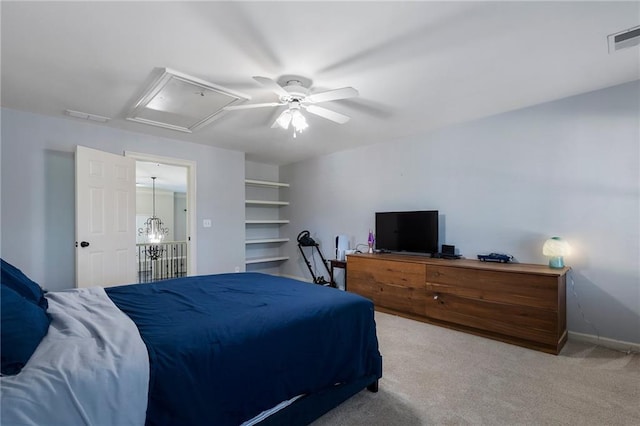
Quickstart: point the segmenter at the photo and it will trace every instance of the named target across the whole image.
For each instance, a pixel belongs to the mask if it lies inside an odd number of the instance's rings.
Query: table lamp
[[[369,248],[368,249],[368,253],[373,253],[373,247],[375,242],[375,238],[373,233],[371,229],[369,230],[368,239],[368,244]]]
[[[545,241],[543,248],[543,255],[549,256],[549,267],[559,269],[564,267],[563,257],[569,254],[570,250],[570,246],[566,241],[559,237],[552,237]]]

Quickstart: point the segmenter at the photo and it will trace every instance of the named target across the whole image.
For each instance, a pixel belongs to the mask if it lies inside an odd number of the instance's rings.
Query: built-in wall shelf
[[[245,244],[262,244],[279,243],[283,243],[288,242],[291,240],[288,238],[265,238],[261,239],[250,239],[245,241]]]
[[[261,180],[247,179],[245,179],[245,184],[248,185],[256,186],[275,187],[288,188],[290,185],[287,183],[278,182]]]
[[[248,258],[245,260],[245,264],[255,264],[262,263],[275,262],[284,261],[289,259],[289,257],[285,256],[276,256],[272,257],[252,258]]]
[[[262,200],[245,200],[245,204],[248,205],[252,205],[273,206],[278,206],[276,207],[284,206],[288,206],[290,202],[286,201],[282,201]]]
[[[287,226],[290,222],[286,217],[289,205],[288,196],[289,184],[272,180],[266,180],[270,177],[278,175],[274,173],[263,173],[270,168],[261,166],[256,171],[246,170],[249,174],[255,177],[263,177],[267,179],[245,179],[245,263],[253,271],[263,271],[269,273],[275,273],[280,267],[280,263],[289,259],[286,255],[286,244],[290,242],[290,238],[285,235]]]

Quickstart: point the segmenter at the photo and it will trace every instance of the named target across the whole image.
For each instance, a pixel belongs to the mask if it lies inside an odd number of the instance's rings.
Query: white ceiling
[[[62,117],[65,108],[113,118],[103,125],[247,152],[247,159],[282,164],[363,145],[393,141],[452,124],[640,79],[640,63],[638,46],[609,55],[606,36],[640,24],[640,2],[156,2],[2,2],[1,98],[3,107]],[[353,118],[342,126],[309,114],[309,128],[295,140],[290,131],[269,128],[279,110],[269,108],[229,112],[202,130],[189,134],[130,122],[123,119],[136,98],[142,94],[154,69],[165,67],[251,95],[251,103],[277,101],[277,97],[250,78],[256,75],[276,79],[288,73],[309,77],[317,91],[348,86],[358,89],[361,97],[321,104]]]
[[[152,162],[140,161],[136,161],[136,187],[152,188],[153,184],[152,176],[156,178],[155,184],[156,188],[174,192],[186,192],[187,188],[188,172],[186,167],[163,164]]]

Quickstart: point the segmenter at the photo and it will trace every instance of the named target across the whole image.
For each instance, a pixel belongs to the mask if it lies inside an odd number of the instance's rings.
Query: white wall
[[[186,193],[181,193],[176,192],[172,194],[174,194],[173,208],[174,208],[173,217],[173,237],[175,241],[186,241],[187,237],[187,204]]]
[[[640,83],[636,81],[615,87],[488,118],[404,140],[347,151],[283,167],[279,170],[281,179],[291,182],[290,235],[293,239],[299,230],[309,229],[327,258],[333,257],[335,235],[342,233],[350,236],[352,245],[366,242],[368,229],[374,227],[374,212],[389,210],[436,209],[440,211],[441,227],[440,243],[454,244],[466,258],[475,258],[478,253],[496,251],[510,253],[523,263],[547,263],[541,252],[542,243],[550,236],[561,236],[571,243],[574,253],[565,260],[572,269],[567,291],[568,330],[630,342],[640,343],[640,105]],[[310,277],[294,245],[289,245],[291,260],[283,265],[281,273],[288,275]],[[583,321],[582,313],[595,327]]]
[[[195,161],[197,172],[196,182],[197,224],[197,272],[203,274],[234,271],[235,267],[244,264],[244,153],[129,132],[67,118],[58,118],[2,109],[1,150],[1,184],[2,254],[3,258],[21,268],[26,274],[49,290],[72,288],[75,284],[75,196],[74,153],[76,144],[118,154],[131,151]],[[202,219],[212,219],[212,228],[202,228]]]

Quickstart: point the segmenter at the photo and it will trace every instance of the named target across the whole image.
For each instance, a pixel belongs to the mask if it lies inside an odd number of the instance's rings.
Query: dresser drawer
[[[429,292],[426,302],[427,313],[429,318],[501,334],[507,336],[516,336],[520,338],[549,345],[556,344],[559,337],[558,316],[554,311],[527,306],[494,302],[484,300],[461,297],[453,294]]]
[[[425,291],[424,287],[425,275],[425,264],[401,262],[355,258],[349,258],[347,267],[349,291],[371,298],[376,306],[424,316],[425,312]]]
[[[426,289],[432,293],[445,293],[466,298],[506,304],[531,307],[554,311],[558,311],[558,277],[547,275],[539,275],[516,272],[486,270],[434,265],[427,265]]]

